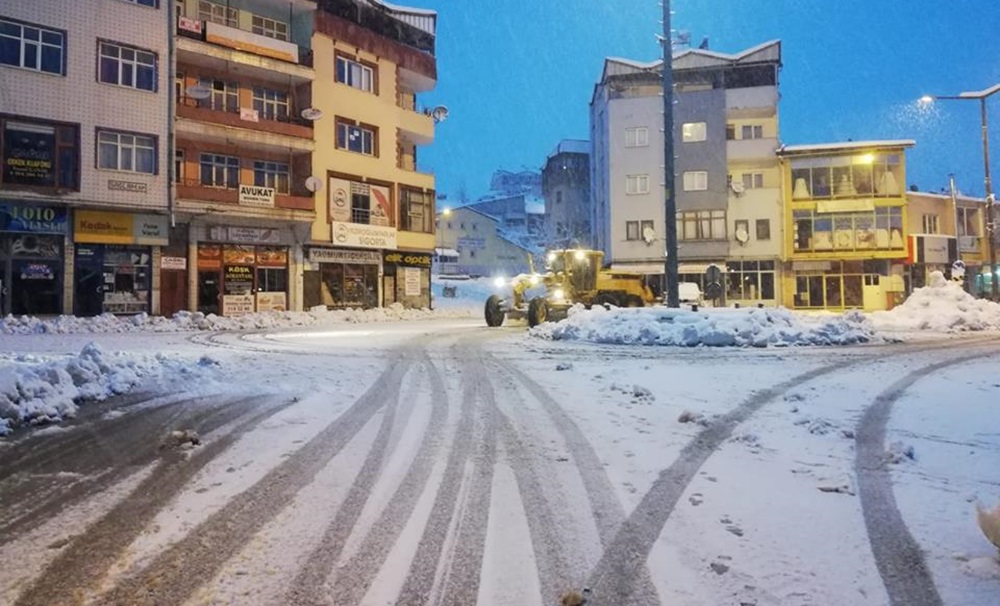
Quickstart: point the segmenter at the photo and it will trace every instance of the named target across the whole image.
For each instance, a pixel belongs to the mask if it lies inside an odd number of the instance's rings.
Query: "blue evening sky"
[[[982,90],[1000,82],[1000,2],[996,0],[672,0],[674,29],[690,30],[695,47],[707,35],[711,50],[733,54],[772,39],[782,40],[783,66],[780,76],[779,134],[785,144],[908,138],[918,143],[908,154],[908,183],[933,192],[946,185],[949,173],[955,173],[959,189],[979,196],[985,191],[978,101],[942,101],[922,110],[915,101],[923,94],[955,95],[963,91]],[[436,172],[438,190],[453,199],[463,187],[472,199],[486,193],[493,170],[540,169],[558,142],[565,138],[589,138],[588,103],[607,55],[646,61],[658,59],[661,52],[654,35],[662,30],[658,0],[401,0],[397,3],[438,10],[438,86],[420,102],[447,105],[451,116],[437,128],[436,142],[420,152],[421,167]],[[993,128],[990,133],[994,182],[1000,181],[1000,96],[988,100]]]

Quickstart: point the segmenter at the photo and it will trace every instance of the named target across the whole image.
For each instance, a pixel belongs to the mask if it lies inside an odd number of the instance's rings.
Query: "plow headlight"
[[[564,290],[562,289],[555,289],[553,292],[553,298],[557,300],[563,300],[565,296]]]
[[[584,251],[582,250],[576,250],[574,256],[577,261],[583,261],[586,259],[586,255]]]
[[[532,274],[530,278],[530,283],[532,286],[536,286],[539,284],[540,280],[540,276],[537,274]]]
[[[505,279],[502,277],[497,277],[493,282],[495,287],[498,288],[503,288],[505,285]]]

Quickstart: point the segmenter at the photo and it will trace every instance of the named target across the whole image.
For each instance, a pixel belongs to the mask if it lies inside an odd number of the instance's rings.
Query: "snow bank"
[[[932,272],[928,286],[917,289],[909,296],[903,304],[891,310],[871,313],[871,319],[877,330],[892,331],[910,331],[914,330],[944,332],[1000,330],[1000,305],[988,300],[975,298],[967,293],[956,283],[947,281],[940,272]]]
[[[156,380],[167,381],[172,383],[211,380],[218,362],[205,356],[195,362],[165,355],[143,356],[107,353],[94,343],[90,343],[76,356],[47,361],[32,355],[19,355],[10,360],[11,364],[0,367],[0,435],[5,435],[15,427],[26,424],[37,425],[57,422],[74,417],[80,402],[103,400],[113,395],[126,393],[141,384]]]
[[[119,333],[141,331],[164,332],[177,332],[207,330],[239,330],[315,326],[319,327],[344,323],[363,323],[386,322],[444,317],[468,317],[468,312],[461,310],[446,310],[408,309],[397,303],[384,308],[368,309],[327,310],[324,306],[307,312],[265,312],[233,317],[223,317],[212,314],[182,311],[172,317],[150,316],[144,313],[133,316],[117,316],[110,314],[86,318],[71,316],[60,316],[54,319],[41,319],[27,316],[15,317],[10,315],[0,320],[0,334],[24,334]]]
[[[534,337],[555,340],[579,340],[609,344],[679,346],[744,346],[841,345],[869,342],[875,338],[872,326],[862,313],[854,312],[806,323],[800,317],[785,309],[708,309],[696,312],[670,308],[606,309],[599,306],[585,311],[581,305],[570,310],[569,318],[561,322],[543,324],[530,330],[529,334]]]

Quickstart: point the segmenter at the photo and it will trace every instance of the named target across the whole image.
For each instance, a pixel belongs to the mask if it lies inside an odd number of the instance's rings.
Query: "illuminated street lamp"
[[[443,208],[439,214],[436,227],[438,244],[439,254],[440,256],[440,251],[444,246],[442,228],[442,219],[446,218],[450,215],[452,211],[448,208]]]
[[[996,248],[995,239],[996,233],[995,200],[992,188],[989,153],[988,122],[986,99],[1000,91],[1000,83],[981,91],[963,92],[956,96],[930,95],[923,96],[920,101],[924,103],[930,103],[936,100],[978,100],[980,103],[982,143],[983,147],[985,191],[987,205],[986,210],[988,219],[987,224],[990,266],[991,298],[995,301],[1000,300],[1000,286],[997,279],[996,266]]]

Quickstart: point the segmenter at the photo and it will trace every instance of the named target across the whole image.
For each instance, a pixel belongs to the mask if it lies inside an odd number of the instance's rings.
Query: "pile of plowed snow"
[[[978,299],[965,292],[958,283],[947,281],[941,272],[932,272],[927,286],[915,290],[903,304],[888,311],[871,313],[871,320],[878,331],[927,331],[946,332],[1000,330],[1000,305],[985,299]]]

